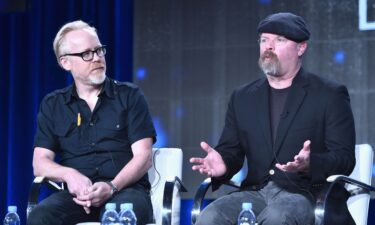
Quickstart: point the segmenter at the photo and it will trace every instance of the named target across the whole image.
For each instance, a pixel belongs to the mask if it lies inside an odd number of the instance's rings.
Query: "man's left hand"
[[[78,196],[72,199],[76,202],[76,203],[83,206],[84,207],[86,212],[88,211],[91,206],[99,207],[100,206],[107,200],[111,197],[111,192],[112,190],[110,186],[105,182],[99,182],[95,183],[89,188],[87,193],[83,195]]]
[[[311,142],[312,141],[308,140],[304,142],[303,147],[298,154],[294,157],[294,161],[289,162],[285,164],[281,164],[277,163],[275,166],[279,169],[285,172],[292,172],[290,173],[297,172],[308,172],[310,168],[310,146]]]

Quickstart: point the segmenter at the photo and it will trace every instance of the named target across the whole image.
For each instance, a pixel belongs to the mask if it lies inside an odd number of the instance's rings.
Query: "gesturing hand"
[[[308,172],[310,168],[310,146],[311,142],[312,141],[308,140],[304,142],[303,147],[298,154],[294,157],[294,161],[286,163],[287,164],[281,164],[277,163],[275,166],[279,169],[285,172]]]
[[[190,162],[195,164],[197,164],[192,166],[192,170],[197,171],[197,170],[202,174],[204,174],[210,177],[218,177],[224,175],[226,171],[226,166],[220,154],[214,149],[206,143],[205,142],[201,142],[200,144],[202,149],[207,153],[206,157],[204,158],[196,158],[194,157],[190,159]]]

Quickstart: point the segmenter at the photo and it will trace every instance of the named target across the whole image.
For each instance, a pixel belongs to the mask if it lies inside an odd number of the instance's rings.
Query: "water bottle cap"
[[[133,203],[124,203],[120,205],[120,209],[123,210],[133,210]]]
[[[108,203],[105,205],[105,209],[108,210],[116,210],[116,204],[114,203]]]
[[[242,209],[246,209],[247,210],[252,209],[252,203],[248,202],[244,202],[243,204],[242,202]]]
[[[17,212],[17,206],[8,206],[8,212],[13,212],[11,213]]]

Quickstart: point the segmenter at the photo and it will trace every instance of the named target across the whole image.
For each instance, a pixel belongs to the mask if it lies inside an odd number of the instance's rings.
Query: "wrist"
[[[67,168],[63,173],[62,178],[61,176],[62,182],[64,182],[68,183],[71,178],[75,179],[73,178],[77,177],[77,172],[78,174],[80,173],[76,170],[72,168]]]
[[[119,190],[115,184],[114,185],[111,181],[107,181],[104,183],[107,183],[110,187],[111,189],[110,196],[112,196],[118,192]]]

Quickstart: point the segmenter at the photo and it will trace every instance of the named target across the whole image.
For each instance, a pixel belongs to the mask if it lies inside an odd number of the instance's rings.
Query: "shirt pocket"
[[[65,120],[65,121],[58,122],[55,127],[55,134],[57,138],[59,141],[60,147],[63,149],[73,148],[80,145],[79,140],[79,127],[77,127],[76,123],[70,122]]]
[[[114,141],[124,143],[128,143],[128,125],[126,120],[122,118],[112,118],[108,117],[105,119],[103,119],[98,122],[97,127],[99,132],[97,133],[101,133],[102,136],[107,139],[108,138],[112,141]]]

